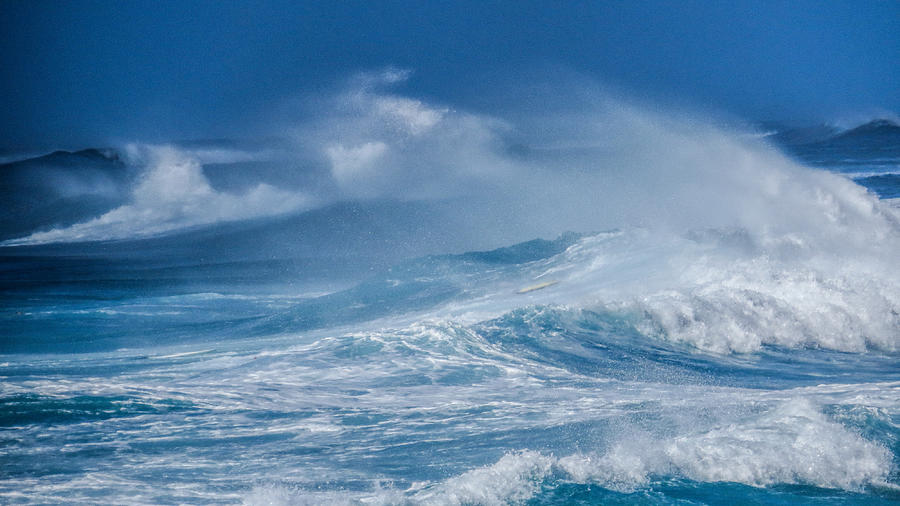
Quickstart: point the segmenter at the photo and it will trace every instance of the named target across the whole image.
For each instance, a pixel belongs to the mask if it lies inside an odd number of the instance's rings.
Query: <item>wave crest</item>
[[[32,234],[24,238],[7,241],[3,244],[7,246],[39,244],[58,242],[97,241],[149,237],[185,228],[216,223],[277,215],[311,207],[314,199],[300,193],[285,191],[263,183],[242,194],[215,191],[204,174],[200,159],[173,146],[133,145],[129,149],[130,157],[142,161],[144,173],[132,192],[130,202],[91,220],[70,226]]]
[[[893,464],[888,450],[863,438],[828,418],[807,401],[796,400],[786,402],[754,418],[701,432],[667,438],[633,435],[603,453],[556,457],[532,450],[509,452],[493,464],[472,470],[438,483],[417,484],[404,491],[395,489],[379,490],[374,493],[339,493],[317,494],[275,486],[256,488],[245,500],[245,504],[309,504],[325,502],[351,504],[473,504],[496,505],[524,502],[564,484],[594,485],[617,492],[629,493],[651,486],[656,481],[675,477],[703,483],[733,482],[755,487],[783,484],[797,484],[852,491],[885,485]]]

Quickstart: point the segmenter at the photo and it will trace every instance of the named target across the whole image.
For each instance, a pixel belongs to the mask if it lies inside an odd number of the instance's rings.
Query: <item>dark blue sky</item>
[[[900,111],[900,1],[730,1],[608,2],[455,1],[451,2],[141,1],[0,1],[2,20],[0,31],[1,98],[0,149],[88,146],[126,139],[157,141],[172,139],[252,135],[291,97],[306,96],[331,88],[351,74],[390,65],[415,71],[404,92],[460,106],[486,110],[506,86],[544,80],[544,86],[570,76],[596,81],[630,94],[720,111],[751,119],[821,119],[875,110]]]

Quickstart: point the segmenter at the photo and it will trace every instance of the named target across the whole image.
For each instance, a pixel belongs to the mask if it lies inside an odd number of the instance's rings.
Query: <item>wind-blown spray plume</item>
[[[150,237],[191,227],[277,215],[311,207],[313,199],[300,193],[281,190],[263,183],[242,194],[234,194],[217,191],[211,186],[203,171],[200,159],[173,146],[131,145],[128,149],[129,158],[135,163],[144,167],[144,173],[132,191],[130,202],[91,220],[67,227],[36,233],[24,238],[4,242],[7,246],[61,242],[115,240]]]

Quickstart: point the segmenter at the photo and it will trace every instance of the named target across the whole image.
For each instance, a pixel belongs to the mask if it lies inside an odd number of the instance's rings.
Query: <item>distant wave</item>
[[[194,226],[282,214],[311,206],[313,199],[300,193],[284,191],[263,183],[241,195],[215,191],[203,173],[200,159],[171,146],[136,145],[131,147],[131,156],[145,160],[145,171],[132,192],[130,203],[107,212],[96,218],[70,226],[34,233],[29,236],[3,242],[5,246],[28,245],[58,242],[99,241],[148,237]]]
[[[278,155],[283,163],[267,181],[232,191],[217,190],[204,170],[204,163],[241,163],[256,159],[251,151],[134,145],[128,157],[145,170],[123,205],[76,225],[41,230],[1,244],[7,246],[61,242],[115,240],[150,237],[194,227],[299,212],[341,201],[388,200],[455,203],[458,212],[441,227],[443,235],[462,229],[481,236],[521,240],[555,235],[565,230],[588,231],[629,226],[678,231],[722,227],[738,227],[769,236],[826,237],[842,243],[849,237],[869,236],[887,223],[880,205],[850,181],[801,167],[761,140],[711,126],[700,118],[661,115],[610,97],[574,98],[566,110],[551,110],[541,105],[517,114],[515,122],[391,93],[389,88],[407,77],[404,72],[390,71],[354,81],[351,86],[312,100],[304,120],[287,130]],[[300,171],[310,174],[301,187],[295,184]]]
[[[879,118],[849,126],[821,125],[810,127],[793,128],[782,130],[772,136],[777,141],[790,145],[829,145],[837,143],[845,147],[853,147],[855,143],[874,137],[889,137],[900,138],[900,122],[889,119]]]

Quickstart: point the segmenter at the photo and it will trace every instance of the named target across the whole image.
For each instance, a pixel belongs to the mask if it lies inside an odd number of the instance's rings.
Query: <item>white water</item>
[[[837,176],[801,167],[758,139],[714,126],[708,121],[679,113],[678,118],[600,94],[575,94],[569,99],[557,97],[547,104],[565,104],[565,109],[550,109],[550,105],[517,112],[513,121],[390,93],[389,86],[405,79],[404,72],[392,71],[356,80],[353,85],[310,100],[304,118],[281,132],[289,138],[281,149],[283,185],[263,182],[241,195],[212,189],[201,164],[251,160],[272,155],[271,150],[258,153],[179,150],[170,146],[131,146],[129,160],[145,169],[127,204],[90,221],[34,234],[5,245],[136,238],[169,233],[190,227],[298,212],[341,200],[391,199],[429,202],[453,200],[458,212],[443,225],[442,235],[476,231],[480,237],[495,237],[496,246],[572,230],[585,232],[622,227],[637,227],[681,233],[691,230],[730,227],[747,231],[753,240],[791,255],[794,249],[840,250],[852,256],[879,243],[897,241],[897,216],[858,186]],[[296,171],[306,171],[323,179],[317,189],[292,187]]]

